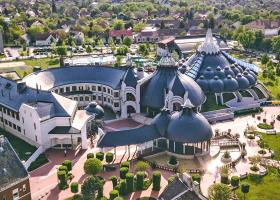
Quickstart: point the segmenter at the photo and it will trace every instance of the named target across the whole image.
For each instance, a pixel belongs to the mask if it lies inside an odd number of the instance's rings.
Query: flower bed
[[[258,126],[258,128],[268,130],[269,129],[273,129],[274,127],[275,126],[265,123],[260,123],[256,126]]]

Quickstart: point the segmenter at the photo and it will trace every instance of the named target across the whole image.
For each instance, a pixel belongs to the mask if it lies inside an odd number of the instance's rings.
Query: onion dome
[[[162,109],[160,113],[154,117],[154,118],[151,123],[151,124],[155,125],[156,128],[159,133],[162,137],[166,137],[166,134],[167,128],[171,118],[170,111],[167,109]]]
[[[164,56],[160,59],[159,66],[162,67],[176,67],[176,63],[174,59],[170,56]]]
[[[171,120],[168,126],[167,133],[167,137],[168,139],[176,142],[187,143],[195,143],[202,142],[210,140],[213,134],[212,131],[211,127],[206,118],[202,115],[193,111],[191,108],[184,106],[180,112],[176,112],[171,116]]]
[[[221,79],[225,78],[225,74],[219,65],[215,70],[214,74],[216,75],[214,76],[217,76]]]
[[[214,42],[211,29],[208,29],[207,32],[205,40],[199,47],[198,50],[198,52],[212,55],[214,54],[218,54],[220,51],[218,45]]]
[[[102,107],[95,102],[90,102],[85,109],[88,114],[96,115],[95,116],[96,119],[102,119],[100,118],[104,117],[104,111]]]
[[[222,80],[218,78],[220,77],[216,76],[210,81],[210,88],[213,92],[218,93],[219,93],[223,92],[224,88],[224,84]]]
[[[228,77],[226,76],[231,75],[233,77],[235,77],[236,76],[234,72],[231,70],[229,66],[226,66],[224,69],[225,76]]]
[[[207,92],[209,89],[209,81],[205,79],[203,75],[201,75],[197,81],[196,81],[200,87],[201,87],[204,92]]]
[[[235,74],[236,75],[239,73],[243,72],[238,69],[240,68],[237,68],[233,63],[230,68],[231,68],[231,69]]]
[[[239,89],[247,89],[248,88],[250,84],[248,80],[248,79],[241,75],[241,73],[239,73],[236,77],[237,83],[238,81]]]
[[[212,79],[214,77],[214,73],[211,67],[210,66],[208,67],[207,68],[204,72],[203,74],[205,79]]]
[[[224,80],[224,90],[227,92],[233,92],[237,90],[238,90],[238,83],[234,78],[233,79],[231,75],[228,75]]]
[[[248,68],[246,68],[245,71],[246,71],[250,74],[256,79],[257,79],[257,77],[255,73],[251,70]]]
[[[256,84],[256,79],[250,74],[246,71],[244,71],[243,74],[244,78],[245,76],[249,82],[251,86]]]

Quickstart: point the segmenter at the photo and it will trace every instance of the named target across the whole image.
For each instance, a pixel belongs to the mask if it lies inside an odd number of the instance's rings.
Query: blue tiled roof
[[[37,83],[40,89],[45,90],[49,90],[54,87],[68,84],[83,83],[95,83],[99,84],[106,85],[114,89],[120,89],[122,79],[127,85],[135,87],[137,80],[134,75],[131,69],[127,68],[115,68],[103,66],[75,66],[73,67],[64,67],[49,69],[37,72],[30,75],[24,78],[28,86],[35,88]]]

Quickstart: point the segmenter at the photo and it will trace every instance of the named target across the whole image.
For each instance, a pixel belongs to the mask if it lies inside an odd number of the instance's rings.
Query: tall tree
[[[221,183],[218,183],[211,185],[208,190],[208,192],[209,200],[229,200],[231,195],[231,189],[226,185]]]

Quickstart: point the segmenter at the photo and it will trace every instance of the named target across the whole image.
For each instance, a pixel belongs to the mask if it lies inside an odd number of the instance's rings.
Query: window
[[[119,97],[119,93],[118,92],[114,92],[114,97]]]
[[[79,86],[79,91],[83,91],[83,86]]]
[[[4,121],[7,126],[8,122],[8,121],[5,119]]]
[[[60,88],[60,93],[64,93],[64,88]]]
[[[85,101],[89,101],[89,97],[87,95],[85,98]]]
[[[21,132],[21,128],[22,127],[18,126],[17,127],[18,132]]]
[[[119,103],[117,102],[115,102],[114,105],[114,107],[119,107]]]
[[[135,96],[133,94],[129,93],[127,93],[126,96],[126,100],[129,101],[135,101]]]
[[[34,122],[34,130],[36,130],[36,124]]]
[[[15,124],[13,124],[13,129],[17,129],[17,128]]]
[[[106,103],[107,99],[106,97],[105,97],[103,97],[103,101],[105,101]]]
[[[110,90],[111,89],[107,88],[107,93],[110,94]]]
[[[92,86],[92,90],[95,91],[96,91],[96,86]]]
[[[96,100],[96,96],[92,96],[92,100]]]
[[[10,122],[9,121],[9,126],[12,127],[12,123]]]
[[[98,100],[101,101],[101,96],[98,96]]]
[[[102,90],[101,86],[98,86],[98,91],[102,91]]]
[[[5,196],[3,196],[2,200],[7,200],[7,197]]]
[[[66,92],[70,92],[70,87],[66,87]]]
[[[7,115],[11,116],[10,115],[10,110],[7,110]]]
[[[24,130],[24,136],[25,134],[25,128]]]
[[[78,101],[78,97],[74,97],[74,100],[77,101]]]
[[[104,86],[103,88],[103,92],[106,92],[106,88]]]
[[[79,100],[82,101],[83,101],[83,97],[80,97]]]
[[[24,124],[24,117],[22,117],[22,121]]]
[[[72,86],[72,91],[76,91],[77,89],[77,87],[76,86]]]
[[[37,136],[38,135],[35,135],[35,139],[36,143],[38,139]]]
[[[19,113],[16,113],[16,119],[19,120]]]
[[[86,90],[89,91],[90,90],[90,86],[86,85]]]
[[[19,193],[18,189],[19,188],[13,190],[13,200],[18,200],[19,198]]]

